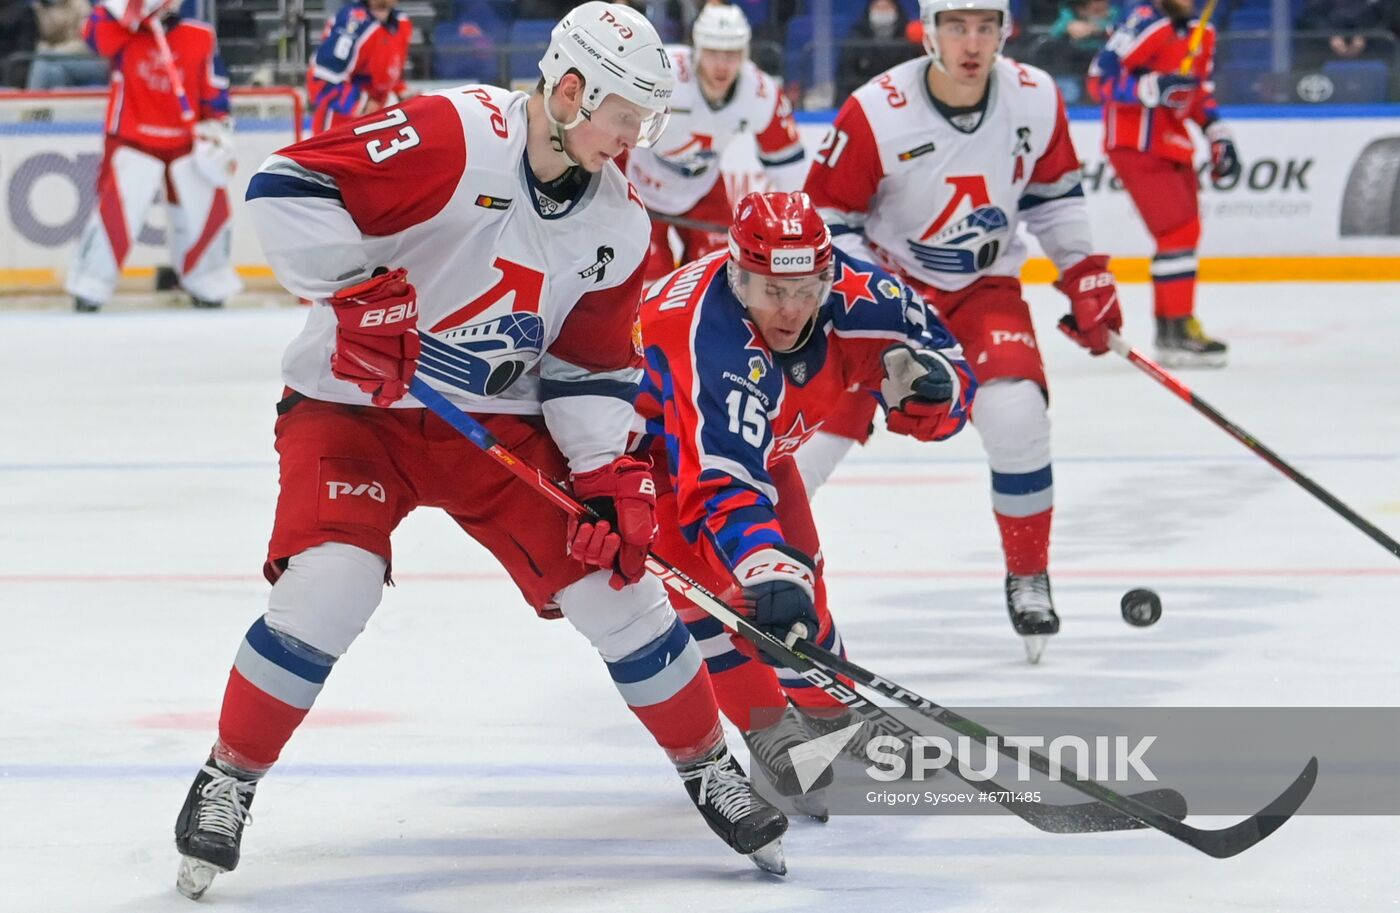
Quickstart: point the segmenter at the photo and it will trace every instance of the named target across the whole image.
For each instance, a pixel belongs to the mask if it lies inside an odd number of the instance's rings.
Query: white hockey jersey
[[[743,63],[729,99],[721,107],[713,108],[702,94],[690,47],[667,46],[677,84],[670,103],[671,116],[661,139],[650,147],[631,150],[626,163],[626,173],[649,209],[676,216],[692,210],[720,178],[720,160],[726,148],[743,133],[751,133],[757,146],[758,156],[778,190],[794,190],[800,187],[806,168],[804,152],[792,115],[791,105],[777,82],[748,60]]]
[[[1028,252],[1017,226],[1024,221],[1062,272],[1092,252],[1088,215],[1082,191],[1080,164],[1070,138],[1064,106],[1053,80],[1044,71],[1001,57],[993,68],[987,105],[976,128],[967,133],[952,124],[935,106],[926,85],[927,57],[902,63],[862,86],[844,104],[816,156],[805,187],[831,227],[835,244],[933,287],[950,291],[964,288],[983,275],[1018,276]]]
[[[540,193],[526,159],[526,95],[487,86],[464,86],[420,96],[368,123],[334,129],[270,156],[250,182],[247,199],[264,251],[285,289],[314,301],[304,329],[284,354],[285,385],[311,398],[367,406],[370,396],[330,373],[337,321],[325,298],[370,276],[375,267],[404,267],[417,291],[422,352],[417,374],[465,410],[542,415],[575,473],[598,467],[622,452],[632,417],[631,401],[641,374],[636,325],[650,225],[644,209],[620,171],[609,163],[572,201],[559,205]],[[417,401],[407,397],[395,407],[417,407]]]

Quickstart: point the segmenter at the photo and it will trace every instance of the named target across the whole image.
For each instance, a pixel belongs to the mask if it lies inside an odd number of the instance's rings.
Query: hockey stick
[[[647,213],[652,220],[666,223],[679,228],[702,231],[717,234],[728,233],[729,227],[723,224],[693,219],[684,216],[667,214],[648,208]]]
[[[833,675],[754,626],[685,573],[650,551],[645,567],[668,586],[773,657],[882,730],[901,738],[918,734],[914,729],[843,684]],[[456,407],[423,380],[415,376],[408,391],[427,408],[474,443],[505,468],[574,517],[597,517],[593,511],[573,498],[559,483],[512,454],[478,420]],[[1128,815],[1096,802],[1060,805],[1014,799],[1014,793],[989,780],[974,780],[962,774],[954,764],[949,771],[1040,830],[1055,833],[1080,833],[1141,828],[1146,826],[1138,815]],[[1184,799],[1172,790],[1155,790],[1139,795],[1142,801],[1157,801],[1168,816],[1186,814]]]
[[[1218,4],[1218,0],[1207,0],[1206,6],[1191,33],[1188,39],[1187,52],[1177,71],[1181,75],[1189,75],[1194,66],[1194,61],[1199,55],[1204,39],[1204,34]]]
[[[1289,787],[1257,814],[1227,828],[1211,830],[1195,828],[1143,801],[1143,796],[1122,795],[1094,780],[1080,777],[1068,770],[1060,770],[1060,781],[1149,827],[1159,830],[1196,849],[1216,858],[1228,858],[1248,849],[1270,835],[1295,813],[1310,793],[1316,781],[1318,762],[1313,756]],[[1027,760],[1034,770],[1053,778],[1051,762],[1037,751],[1021,749],[976,723],[860,666],[807,641],[797,641],[796,648],[829,669],[923,714],[943,726],[976,739],[985,745],[990,738],[997,738],[997,749],[1002,755]]]
[[[180,107],[180,118],[187,123],[194,122],[195,115],[184,87],[182,79],[175,64],[168,43],[164,28],[158,12],[150,16],[149,26],[156,44],[160,61],[170,81]]]
[[[1378,528],[1308,477],[1294,468],[1280,456],[1233,423],[1195,394],[1178,379],[1133,347],[1118,334],[1109,331],[1109,344],[1112,349],[1201,413],[1226,432],[1394,555],[1400,558],[1400,543]]]

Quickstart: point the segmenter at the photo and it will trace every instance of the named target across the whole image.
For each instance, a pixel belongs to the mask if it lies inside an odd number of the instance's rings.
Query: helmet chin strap
[[[809,342],[813,333],[818,318],[819,310],[814,311],[812,316],[807,323],[803,331],[793,345],[786,349],[774,349],[775,352],[786,355],[800,350]]]
[[[564,144],[565,134],[586,120],[587,116],[581,106],[578,114],[571,122],[566,124],[557,119],[553,114],[551,108],[551,102],[553,90],[557,84],[554,80],[547,80],[544,87],[543,96],[543,108],[549,129],[551,147],[566,160],[568,166],[572,167],[580,165],[566,150]]]

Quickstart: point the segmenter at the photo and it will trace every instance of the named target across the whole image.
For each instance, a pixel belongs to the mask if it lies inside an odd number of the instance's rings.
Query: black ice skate
[[[96,301],[78,296],[75,296],[73,300],[75,313],[95,313],[100,311],[101,307],[101,303]]]
[[[1014,629],[1022,636],[1028,659],[1032,664],[1039,663],[1047,638],[1059,631],[1060,623],[1053,605],[1050,582],[1046,571],[1037,574],[1024,576],[1008,574],[1005,582],[1007,610]]]
[[[809,733],[792,711],[786,711],[770,727],[740,733],[750,751],[751,767],[763,776],[777,793],[790,800],[796,811],[825,824],[829,817],[825,801],[819,793],[832,782],[833,775],[829,766],[810,784],[804,789],[793,763],[792,749],[800,747],[821,733]]]
[[[709,827],[738,853],[748,856],[762,870],[780,875],[787,874],[781,839],[788,826],[787,817],[756,794],[750,781],[727,747],[723,745],[708,758],[678,770],[688,792]]]
[[[1157,360],[1165,367],[1222,367],[1226,365],[1228,349],[1227,344],[1207,336],[1202,329],[1199,321],[1196,317],[1173,318],[1156,317],[1157,329],[1155,343]]]
[[[177,889],[186,897],[197,899],[208,889],[215,875],[235,869],[239,861],[241,837],[244,827],[252,819],[249,811],[257,784],[257,779],[236,775],[210,757],[194,780],[178,818],[175,829],[176,846],[182,857],[177,879]]]

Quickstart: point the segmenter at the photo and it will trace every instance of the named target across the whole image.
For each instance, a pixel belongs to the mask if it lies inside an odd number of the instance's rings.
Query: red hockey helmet
[[[811,338],[820,305],[827,300],[832,286],[833,258],[830,232],[806,193],[751,193],[740,201],[730,228],[727,276],[732,291],[748,312],[767,344],[777,352],[790,352],[799,349]]]
[[[738,204],[730,230],[728,243],[731,260],[743,269],[756,274],[781,278],[817,274],[829,270],[833,258],[830,232],[805,192],[747,194]]]

